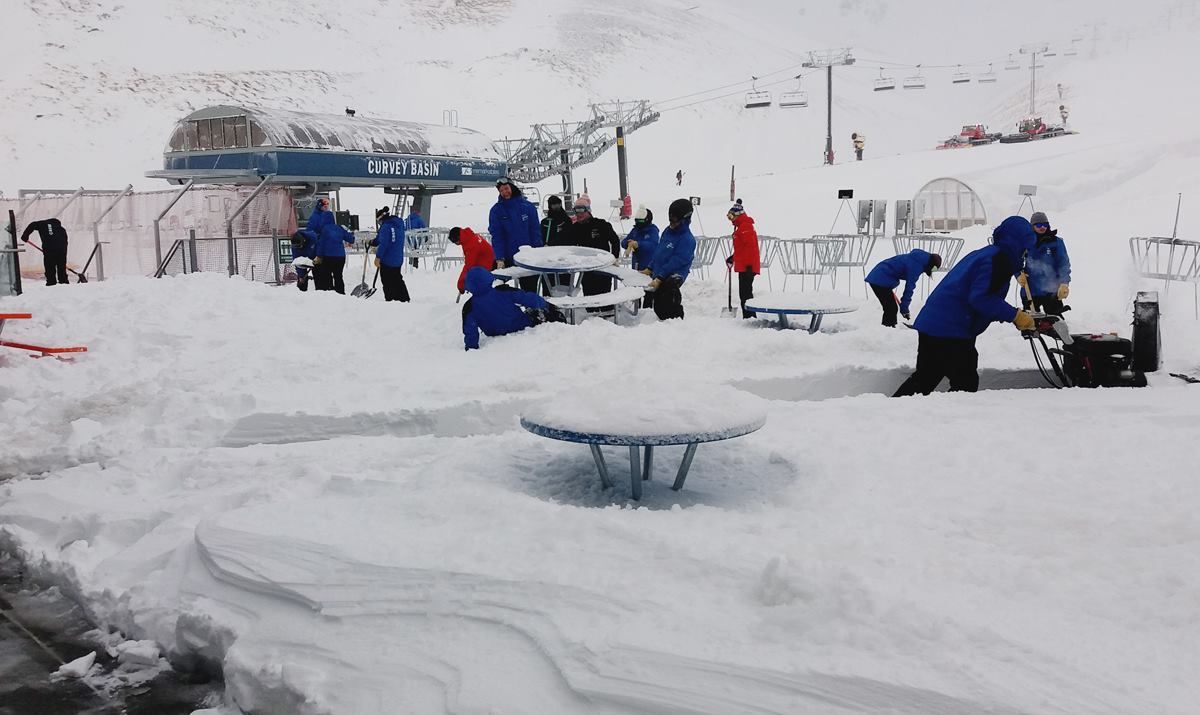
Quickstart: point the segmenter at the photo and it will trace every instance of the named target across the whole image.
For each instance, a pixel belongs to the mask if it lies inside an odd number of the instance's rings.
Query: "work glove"
[[[1012,321],[1017,328],[1022,332],[1026,332],[1035,330],[1036,324],[1032,316],[1027,312],[1023,310],[1018,310],[1016,315]]]
[[[1023,272],[1017,275],[1017,282],[1023,287],[1027,287],[1028,283],[1027,274]]]
[[[652,275],[652,272],[650,268],[645,268],[640,271],[640,273],[641,273],[648,276]]]
[[[662,283],[661,279],[655,277],[646,288],[647,291],[656,291]]]
[[[381,261],[377,256],[374,260],[374,267],[376,268],[380,268],[381,266]]]
[[[496,263],[496,269],[501,269],[505,268],[505,261],[503,260],[497,260]]]
[[[322,262],[322,257],[320,256],[316,256],[318,257],[312,258],[314,266],[316,265],[320,265]]]
[[[1069,294],[1069,285],[1063,282],[1058,288],[1057,292],[1057,296],[1058,300],[1063,300],[1067,298]]]
[[[728,266],[732,267],[734,262],[734,259],[732,255],[731,255],[727,257],[725,261]]]
[[[901,312],[902,317],[906,320],[910,320],[910,313],[908,312]]]
[[[636,251],[638,248],[638,242],[635,240],[629,240],[627,243],[627,251]]]

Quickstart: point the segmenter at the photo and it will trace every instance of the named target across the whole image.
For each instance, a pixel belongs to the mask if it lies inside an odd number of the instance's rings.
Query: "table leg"
[[[629,446],[630,454],[630,466],[631,488],[633,499],[640,500],[642,495],[642,478],[640,472],[640,461],[639,448],[635,445]]]
[[[597,467],[603,488],[612,488],[612,483],[609,477],[606,465],[601,451],[599,445],[594,443],[589,445]]]
[[[823,316],[821,313],[816,313],[811,315],[810,325],[808,329],[808,334],[813,334],[819,331]]]
[[[643,477],[644,480],[650,480],[652,471],[653,461],[653,446],[648,445],[644,447],[644,454]]]
[[[787,315],[783,313],[778,313],[779,317],[780,325],[781,329],[785,329],[789,327],[789,323],[787,317]]]
[[[671,489],[678,491],[682,489],[699,443],[689,443],[686,449],[675,481]]]

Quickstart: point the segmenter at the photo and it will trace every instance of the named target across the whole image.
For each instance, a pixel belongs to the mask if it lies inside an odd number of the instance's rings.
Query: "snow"
[[[518,266],[545,272],[575,272],[595,269],[613,265],[617,261],[610,252],[600,249],[581,246],[553,246],[535,247],[523,246],[514,256],[514,261]]]
[[[544,324],[464,353],[453,271],[408,274],[412,304],[262,286],[215,275],[105,281],[50,289],[33,281],[0,308],[34,314],[5,328],[6,339],[89,346],[73,363],[0,352],[0,548],[18,554],[37,578],[71,593],[135,660],[211,661],[225,673],[228,713],[635,712],[1192,713],[1199,698],[1200,486],[1194,476],[1198,392],[1166,372],[1200,372],[1200,331],[1187,285],[1163,295],[1163,368],[1144,389],[1043,390],[1028,345],[1010,325],[995,325],[979,339],[982,392],[887,399],[913,368],[917,333],[879,327],[879,308],[855,271],[841,270],[836,293],[860,310],[830,317],[816,335],[721,317],[727,285],[695,271],[683,288],[687,320],[660,322],[647,310],[631,323]],[[1062,232],[1073,257],[1071,330],[1128,334],[1133,291],[1164,288],[1131,271],[1128,236],[1170,233],[1178,192],[1185,194],[1178,235],[1195,237],[1200,135],[1187,119],[1198,106],[1194,5],[1174,5],[1170,30],[1153,3],[1068,2],[1038,9],[1042,33],[1069,36],[1078,17],[1106,16],[1095,56],[1047,65],[1039,103],[1055,102],[1055,83],[1067,85],[1077,135],[1024,144],[935,152],[939,139],[971,120],[1002,130],[1026,110],[1027,73],[1002,73],[997,85],[953,87],[932,68],[925,93],[872,93],[873,59],[955,65],[969,55],[1004,55],[1030,32],[1028,15],[1000,12],[983,24],[960,23],[958,4],[934,0],[911,7],[877,1],[812,6],[752,0],[732,23],[726,5],[656,2],[440,3],[347,0],[335,15],[314,4],[216,3],[162,15],[155,4],[23,4],[0,30],[7,71],[0,176],[24,186],[122,185],[156,164],[170,124],[195,107],[245,100],[278,107],[303,96],[305,109],[436,122],[441,107],[460,105],[465,127],[522,137],[529,122],[582,117],[597,96],[666,98],[742,80],[743,72],[794,66],[805,43],[854,42],[860,63],[835,71],[838,159],[852,129],[868,134],[867,160],[822,167],[823,93],[809,77],[810,110],[746,112],[737,96],[675,110],[628,138],[632,193],[662,217],[671,198],[701,196],[693,229],[725,234],[730,164],[736,164],[737,189],[762,234],[790,237],[850,229],[834,195],[843,186],[866,198],[908,198],[931,177],[956,176],[981,192],[990,223],[962,233],[966,252],[986,245],[989,227],[1020,207],[1017,184],[1038,184],[1036,204]],[[519,417],[553,409],[576,426],[658,429],[742,421],[739,404],[766,417],[761,430],[702,448],[680,493],[656,477],[636,504],[623,483],[601,489],[588,450],[525,432]],[[483,190],[436,200],[437,223],[482,226],[495,193]],[[576,174],[595,198],[617,193],[610,154]],[[425,29],[396,42],[361,41],[364,16],[381,32],[412,22]],[[676,463],[684,447],[656,449],[659,465]],[[330,49],[313,70],[313,37]]]
[[[67,678],[82,678],[86,676],[92,668],[96,659],[97,653],[93,651],[87,654],[60,666],[52,675],[52,677]]]
[[[829,291],[812,291],[803,293],[767,292],[757,294],[747,302],[748,307],[752,305],[756,310],[779,310],[835,313],[852,311],[858,309],[858,303],[849,296]]]
[[[767,416],[762,401],[744,392],[725,386],[702,387],[683,383],[626,381],[621,387],[623,394],[635,396],[636,400],[614,399],[612,385],[580,385],[557,397],[540,402],[522,413],[522,421],[547,431],[572,435],[597,435],[619,437],[634,437],[651,441],[661,441],[666,438],[677,438],[674,444],[739,436],[762,426]],[[575,438],[570,441],[587,441]]]

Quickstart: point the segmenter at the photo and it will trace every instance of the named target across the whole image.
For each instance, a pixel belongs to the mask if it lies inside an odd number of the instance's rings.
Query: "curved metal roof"
[[[357,116],[318,114],[255,106],[219,105],[198,110],[179,121],[176,128],[184,128],[187,122],[195,120],[246,116],[262,133],[252,132],[254,147],[277,147],[434,156],[499,161],[503,161],[491,140],[480,132],[463,128]]]

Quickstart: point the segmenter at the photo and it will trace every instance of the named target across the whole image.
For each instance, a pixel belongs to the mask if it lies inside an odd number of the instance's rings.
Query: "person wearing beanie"
[[[614,256],[614,264],[620,255],[620,239],[609,222],[594,216],[591,212],[591,200],[587,194],[582,194],[574,201],[574,223],[567,228],[567,244],[606,250]],[[613,277],[609,274],[591,271],[583,273],[581,280],[582,293],[586,296],[610,292],[613,287]],[[589,308],[588,312],[599,312],[600,308]]]
[[[754,219],[746,214],[740,197],[726,214],[734,227],[732,236],[733,252],[726,260],[727,265],[738,275],[740,304],[743,319],[756,317],[753,312],[747,312],[745,307],[747,300],[753,298],[753,283],[755,276],[761,272],[760,252],[758,236],[754,224]]]
[[[693,209],[690,199],[680,198],[670,204],[668,210],[669,226],[661,232],[658,246],[651,261],[651,267],[642,271],[653,277],[648,290],[655,293],[653,307],[660,320],[684,318],[681,287],[689,275],[696,247],[695,238],[690,230],[690,225]]]
[[[502,177],[496,181],[498,197],[489,214],[488,232],[491,236],[497,269],[513,265],[513,257],[522,246],[542,247],[544,243],[541,234],[537,207],[526,199],[517,185],[508,177]],[[523,291],[536,291],[540,279],[535,275],[517,279]]]
[[[566,229],[571,225],[571,218],[564,209],[562,198],[557,195],[551,195],[547,200],[546,214],[541,222],[540,227],[543,245],[550,246],[567,245]]]
[[[492,246],[485,240],[468,227],[454,227],[449,230],[448,240],[452,243],[461,247],[464,259],[464,264],[457,281],[457,288],[460,295],[465,292],[465,279],[471,268],[478,267],[491,270],[495,260]]]
[[[366,245],[377,247],[374,265],[378,269],[384,295],[385,301],[410,302],[410,296],[402,274],[404,263],[405,237],[405,222],[398,216],[392,216],[388,208],[384,207],[376,211],[376,219],[378,227],[377,236]]]
[[[1036,245],[1026,256],[1023,270],[1018,270],[1017,279],[1021,287],[1021,299],[1026,310],[1032,309],[1061,317],[1067,309],[1063,302],[1068,296],[1071,277],[1071,266],[1065,243],[1051,227],[1046,214],[1039,211],[1033,213],[1030,220],[1037,238]]]
[[[353,245],[355,241],[353,234],[337,224],[327,198],[318,199],[316,207],[306,225],[306,229],[316,236],[316,254],[313,260],[314,264],[313,279],[317,291],[332,290],[340,294],[345,294],[343,272],[346,260],[345,245]]]
[[[1009,305],[1005,300],[1014,273],[1026,252],[1034,247],[1036,238],[1030,222],[1020,216],[1010,216],[994,229],[991,244],[970,253],[958,262],[935,287],[913,324],[919,335],[915,371],[892,396],[927,395],[939,385],[943,378],[949,378],[951,391],[977,392],[979,382],[976,338],[994,322],[1011,322],[1022,332],[1035,329],[1035,321],[1029,313]]]
[[[654,254],[658,246],[660,234],[659,228],[655,225],[652,211],[644,205],[640,205],[634,214],[634,226],[620,244],[627,255],[631,255],[631,266],[634,270],[643,271],[650,268]],[[643,299],[642,308],[653,308],[654,293],[647,293]]]
[[[910,305],[915,287],[922,274],[930,277],[934,270],[941,267],[942,261],[940,255],[930,253],[920,249],[914,249],[908,253],[896,256],[881,261],[869,272],[865,279],[880,302],[883,309],[882,326],[895,327],[897,323],[897,312],[907,320],[910,319]],[[898,301],[893,291],[903,279],[905,286],[902,296]]]
[[[33,221],[26,225],[20,239],[28,244],[31,235],[35,232],[39,235],[45,275],[45,286],[68,285],[67,260],[68,234],[57,217]]]

